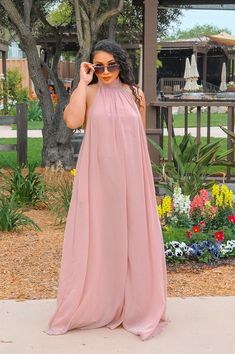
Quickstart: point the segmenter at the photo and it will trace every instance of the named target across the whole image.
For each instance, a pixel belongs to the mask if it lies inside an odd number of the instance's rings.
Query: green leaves
[[[12,171],[9,176],[2,175],[5,181],[6,186],[6,190],[11,194],[16,204],[21,205],[27,206],[29,205],[33,206],[40,202],[45,202],[46,198],[45,192],[46,188],[44,184],[40,179],[40,175],[35,172],[36,164],[28,164],[28,173],[23,174],[23,170],[20,166],[14,167]]]
[[[209,178],[210,177],[209,170],[211,166],[235,166],[234,162],[228,160],[227,157],[235,151],[235,146],[226,151],[221,152],[221,142],[219,141],[203,145],[203,146],[188,134],[184,136],[179,144],[176,137],[172,137],[172,150],[173,162],[165,162],[158,166],[153,163],[153,170],[161,175],[161,179],[158,183],[158,185],[167,190],[167,193],[173,194],[173,189],[177,184],[182,190],[183,194],[189,195],[192,197],[196,195],[201,188],[210,189],[213,183]],[[235,141],[235,134],[226,128],[221,127],[221,129]],[[163,151],[158,145],[150,139],[148,139],[153,146],[158,150],[161,156],[163,156]]]
[[[56,223],[58,219],[58,223],[56,224],[62,225],[65,223],[72,195],[72,191],[73,183],[72,181],[69,181],[64,178],[64,179],[60,181],[56,187],[52,187],[50,191],[51,193],[51,197],[52,199],[49,208],[55,213],[56,217],[55,223]]]
[[[13,198],[12,197],[8,197],[2,194],[0,194],[0,231],[10,231],[21,226],[33,226],[36,230],[40,230],[41,231],[40,227],[31,219],[25,215],[24,216],[23,212],[15,202]]]

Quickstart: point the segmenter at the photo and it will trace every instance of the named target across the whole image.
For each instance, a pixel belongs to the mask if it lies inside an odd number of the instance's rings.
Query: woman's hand
[[[87,62],[82,62],[80,68],[80,82],[84,82],[87,85],[91,82],[93,77],[94,71],[93,65],[91,63]]]

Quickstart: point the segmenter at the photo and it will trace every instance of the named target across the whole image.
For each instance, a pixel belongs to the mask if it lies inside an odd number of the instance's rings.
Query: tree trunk
[[[51,96],[48,87],[40,62],[36,46],[36,43],[28,38],[26,41],[22,41],[22,45],[27,57],[30,76],[34,84],[36,93],[40,102],[43,115],[43,121],[44,125],[42,131],[43,138],[42,161],[42,166],[50,166],[59,162],[60,160],[65,169],[71,169],[73,157],[72,155],[70,139],[71,138],[72,130],[67,128],[63,120],[63,109],[68,99],[68,95],[64,92],[60,92],[60,99],[57,104],[56,111],[54,108]]]

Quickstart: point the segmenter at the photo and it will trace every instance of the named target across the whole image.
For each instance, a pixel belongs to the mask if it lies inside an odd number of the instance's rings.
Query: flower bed
[[[163,231],[166,258],[168,262],[176,262],[181,263],[187,260],[195,260],[206,263],[212,263],[222,258],[235,257],[235,215],[233,193],[225,184],[213,184],[210,195],[207,189],[201,189],[198,194],[190,200],[190,196],[183,195],[178,185],[174,190],[173,197],[165,196],[157,207],[159,216],[161,220]]]

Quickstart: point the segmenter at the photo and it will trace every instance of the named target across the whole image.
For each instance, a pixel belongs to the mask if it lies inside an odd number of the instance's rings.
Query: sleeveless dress
[[[47,330],[47,334],[62,334],[72,329],[90,329],[106,326],[113,329],[121,325],[128,331],[140,336],[142,340],[155,336],[168,321],[166,317],[166,267],[164,249],[160,223],[157,213],[153,178],[145,131],[141,117],[133,96],[118,78],[108,86],[98,81],[99,88],[93,103],[87,113],[87,124],[76,167],[77,171],[74,179],[72,195],[65,230],[56,309],[51,319]]]

